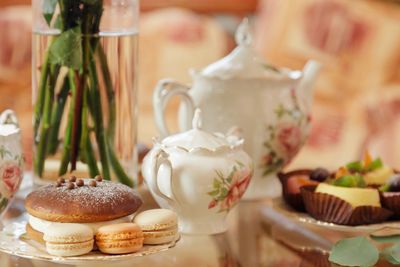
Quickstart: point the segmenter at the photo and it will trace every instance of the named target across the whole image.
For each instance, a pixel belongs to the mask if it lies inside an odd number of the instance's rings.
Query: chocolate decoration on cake
[[[67,185],[67,189],[71,190],[75,188],[75,184],[72,182],[68,182]]]
[[[76,182],[77,178],[76,176],[71,176],[69,179],[70,182]]]
[[[94,180],[90,180],[89,185],[89,186],[96,187],[97,185],[96,181]]]
[[[101,182],[103,180],[102,176],[98,175],[96,175],[94,179],[99,182]]]
[[[59,184],[65,183],[65,179],[61,177],[59,178],[58,178],[57,182],[61,183]]]
[[[76,183],[77,186],[80,187],[84,185],[84,183],[83,179],[78,179]]]

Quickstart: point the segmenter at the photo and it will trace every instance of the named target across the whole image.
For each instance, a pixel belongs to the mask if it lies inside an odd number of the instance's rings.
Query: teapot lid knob
[[[194,116],[192,122],[192,128],[197,130],[201,129],[202,125],[201,110],[198,108],[196,108]]]
[[[238,45],[244,45],[248,46],[252,44],[253,40],[252,34],[251,34],[250,30],[250,26],[249,21],[247,17],[245,17],[240,24],[235,34],[235,40]]]

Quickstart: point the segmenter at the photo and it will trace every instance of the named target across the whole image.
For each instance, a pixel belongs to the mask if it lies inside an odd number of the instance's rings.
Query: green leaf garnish
[[[356,237],[352,238],[343,239],[337,242],[333,247],[329,257],[329,261],[340,265],[347,266],[364,266],[366,267],[375,265],[379,259],[379,252],[376,247],[372,245],[366,237]]]
[[[45,19],[48,25],[50,26],[51,21],[53,17],[57,3],[57,0],[44,0],[43,3],[42,8],[42,12]]]
[[[53,64],[58,64],[75,69],[79,69],[82,64],[82,54],[81,35],[81,31],[79,26],[71,29],[64,32],[55,39],[49,49],[50,55],[50,62]]]
[[[393,246],[386,248],[381,252],[381,255],[389,262],[395,265],[399,265],[400,263],[400,244],[398,243]]]
[[[381,236],[378,236],[370,235],[370,238],[377,242],[382,243],[399,243],[400,245],[400,235]]]
[[[378,188],[379,191],[384,192],[389,192],[390,190],[390,185],[389,184],[385,184],[381,186]]]
[[[347,187],[358,187],[362,188],[366,186],[366,184],[363,177],[361,175],[357,175],[345,175],[335,180],[334,180],[332,184],[336,186]]]
[[[363,169],[363,165],[361,161],[356,161],[354,162],[348,163],[346,166],[347,169],[352,172],[361,172]]]
[[[382,159],[378,158],[373,161],[367,166],[366,167],[365,169],[367,172],[375,170],[383,167]]]

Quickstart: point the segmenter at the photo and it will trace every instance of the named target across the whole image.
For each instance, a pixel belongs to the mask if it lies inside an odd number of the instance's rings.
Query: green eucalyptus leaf
[[[51,21],[53,17],[57,3],[57,0],[44,0],[43,3],[42,8],[42,12],[45,19],[48,25],[50,26]]]
[[[381,252],[381,255],[389,262],[395,265],[399,265],[400,263],[400,244],[398,243],[393,246],[386,248]]]
[[[382,243],[400,243],[400,235],[381,236],[376,236],[370,235],[370,238],[377,242]]]
[[[50,55],[49,59],[52,64],[58,64],[74,69],[79,69],[82,64],[82,53],[81,36],[81,32],[80,27],[76,27],[62,33],[56,38],[52,44],[49,49]]]
[[[329,257],[329,261],[340,265],[347,266],[360,266],[367,267],[375,265],[379,259],[379,252],[376,247],[372,245],[370,241],[365,237],[354,237],[352,238],[342,239],[336,243],[333,247]]]

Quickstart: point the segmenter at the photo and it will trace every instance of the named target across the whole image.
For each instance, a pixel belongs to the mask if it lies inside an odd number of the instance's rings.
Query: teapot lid
[[[201,71],[201,75],[208,77],[216,77],[221,79],[242,78],[259,78],[282,79],[290,78],[295,79],[301,77],[301,72],[299,71],[292,72],[286,69],[279,69],[271,65],[258,55],[253,48],[253,38],[250,29],[249,21],[246,17],[241,23],[238,28],[235,35],[237,46],[229,55],[211,64]]]
[[[196,109],[193,119],[192,124],[192,129],[185,132],[180,133],[166,137],[162,142],[163,145],[171,147],[180,147],[189,150],[196,148],[202,148],[214,151],[222,147],[229,147],[232,145],[228,138],[225,138],[224,134],[216,133],[210,133],[202,130],[201,111],[200,109]]]
[[[7,109],[9,110],[6,110],[0,114],[0,136],[7,136],[12,135],[19,132],[20,130],[16,116],[14,111]]]

